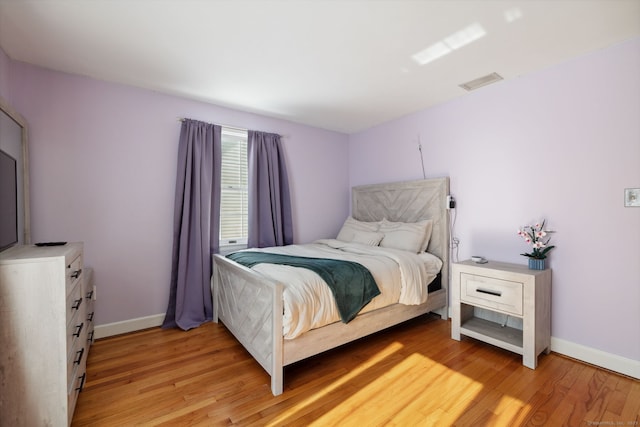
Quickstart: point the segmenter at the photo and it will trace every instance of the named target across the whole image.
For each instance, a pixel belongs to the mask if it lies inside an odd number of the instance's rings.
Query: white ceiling
[[[350,134],[466,94],[458,85],[495,71],[508,80],[640,35],[640,0],[541,0],[537,1],[441,0],[278,0],[0,0],[0,46],[10,58],[52,69],[145,88]],[[483,36],[423,66],[412,57],[433,45],[453,47],[462,29],[477,28]]]

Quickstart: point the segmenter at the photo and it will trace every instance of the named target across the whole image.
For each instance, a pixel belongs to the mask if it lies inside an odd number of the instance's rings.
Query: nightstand
[[[460,340],[462,334],[514,352],[523,356],[523,365],[535,370],[537,364],[537,357],[541,352],[550,353],[551,269],[531,270],[526,266],[492,261],[481,265],[470,260],[452,264],[452,339]],[[516,322],[508,322],[510,317]]]

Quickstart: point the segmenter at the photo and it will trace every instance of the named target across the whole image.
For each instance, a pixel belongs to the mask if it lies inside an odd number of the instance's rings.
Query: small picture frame
[[[625,197],[624,199],[625,207],[640,207],[640,188],[626,188],[625,191]]]

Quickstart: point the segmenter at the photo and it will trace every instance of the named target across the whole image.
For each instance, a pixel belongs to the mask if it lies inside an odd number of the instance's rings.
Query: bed
[[[430,291],[425,303],[408,305],[398,303],[358,314],[355,318],[347,323],[338,321],[305,332],[293,339],[285,339],[283,332],[284,304],[282,283],[221,255],[213,255],[212,289],[215,322],[221,321],[271,377],[271,389],[274,396],[283,393],[284,367],[291,364],[427,313],[434,312],[446,320],[448,307],[449,259],[449,213],[447,209],[447,197],[449,193],[449,178],[441,178],[413,181],[359,186],[352,188],[352,216],[355,220],[370,222],[386,220],[397,222],[415,223],[428,219],[432,220],[432,228],[427,251],[440,259],[442,267],[438,276],[439,285],[437,290]]]

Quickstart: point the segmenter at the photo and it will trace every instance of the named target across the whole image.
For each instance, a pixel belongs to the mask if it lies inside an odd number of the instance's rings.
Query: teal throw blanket
[[[314,271],[325,281],[333,293],[342,321],[346,324],[353,319],[363,307],[367,305],[374,297],[381,293],[370,271],[360,264],[355,262],[331,259],[303,257],[252,251],[241,251],[226,256],[239,264],[249,267],[262,263],[278,264],[304,268]]]

